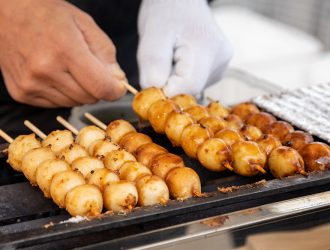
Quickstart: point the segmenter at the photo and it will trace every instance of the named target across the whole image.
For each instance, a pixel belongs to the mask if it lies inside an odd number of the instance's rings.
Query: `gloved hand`
[[[166,95],[171,96],[180,93],[189,93],[195,95],[200,93],[206,85],[214,83],[221,78],[232,56],[232,49],[228,42],[217,25],[213,17],[206,0],[143,0],[139,14],[138,26],[140,39],[138,50],[138,60],[140,75],[140,82],[142,89],[150,86],[163,87]]]

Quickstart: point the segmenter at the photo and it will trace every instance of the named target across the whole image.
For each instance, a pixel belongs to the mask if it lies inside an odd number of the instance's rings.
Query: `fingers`
[[[163,87],[171,74],[173,53],[174,36],[171,34],[166,34],[160,39],[152,34],[144,34],[140,39],[138,50],[138,56],[137,56],[139,68],[140,80],[140,84],[142,88],[151,87],[149,86]]]
[[[166,95],[171,96],[182,93],[188,93],[193,95],[200,94],[207,81],[211,67],[211,63],[209,57],[206,56],[205,53],[200,53],[203,51],[196,51],[196,47],[190,46],[180,46],[175,52],[174,56],[175,64],[173,74],[169,78],[167,83],[163,88]]]

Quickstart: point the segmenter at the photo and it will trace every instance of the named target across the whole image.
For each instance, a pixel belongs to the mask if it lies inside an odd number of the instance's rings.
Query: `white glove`
[[[206,0],[143,0],[139,13],[138,28],[140,37],[138,51],[138,60],[140,75],[140,84],[142,88],[153,86],[159,87],[163,87],[166,95],[171,97],[176,94],[183,93],[188,93],[193,95],[200,94],[204,87],[217,81],[221,78],[232,56],[232,49],[228,42],[220,30],[215,21]]]

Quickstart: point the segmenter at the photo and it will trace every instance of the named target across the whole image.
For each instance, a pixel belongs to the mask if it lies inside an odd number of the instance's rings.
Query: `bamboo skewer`
[[[9,143],[11,143],[15,140],[13,138],[6,133],[1,129],[0,130],[0,137],[1,137],[6,141]]]
[[[132,86],[126,81],[122,81],[123,85],[125,86],[128,91],[134,95],[136,95],[138,92],[139,91]]]
[[[107,126],[106,124],[101,121],[93,115],[88,112],[84,113],[84,115],[86,118],[97,126],[104,130],[106,130]]]
[[[66,128],[71,131],[74,135],[78,135],[79,132],[75,127],[62,117],[61,116],[57,116],[56,119],[56,120]]]
[[[24,121],[24,125],[28,128],[33,132],[38,135],[41,139],[45,139],[47,137],[46,134],[45,134],[38,128],[32,123],[30,121],[26,120]]]
[[[93,115],[88,112],[87,112],[83,114],[85,115],[84,116],[90,121],[104,130],[106,130],[107,126],[106,124],[101,121]]]

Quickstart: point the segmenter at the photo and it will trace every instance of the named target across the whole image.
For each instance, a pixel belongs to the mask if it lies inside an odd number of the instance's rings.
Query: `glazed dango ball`
[[[210,115],[223,118],[227,117],[229,115],[229,111],[226,107],[222,105],[217,101],[213,102],[211,102],[207,107],[207,109]]]
[[[37,184],[44,194],[45,197],[50,198],[50,189],[51,181],[54,175],[60,172],[65,171],[71,170],[70,165],[66,162],[62,160],[56,159],[51,159],[43,162],[39,165],[36,171],[36,182]]]
[[[231,113],[236,115],[240,117],[243,121],[245,121],[252,115],[260,112],[258,108],[253,104],[249,102],[244,102],[246,103],[242,103],[235,106],[233,108],[231,111]]]
[[[78,134],[76,138],[76,143],[81,144],[79,145],[83,146],[87,151],[89,147],[94,141],[101,139],[104,139],[105,137],[105,131],[104,131],[98,127],[91,125],[92,126],[87,126],[81,129]]]
[[[144,145],[143,145],[138,148],[135,153],[136,159],[143,164],[148,167],[151,167],[152,159],[158,155],[167,153],[168,151],[163,147],[154,143],[149,143]]]
[[[262,131],[258,128],[256,126],[250,125],[244,125],[240,130],[241,133],[243,137],[247,140],[251,141],[255,141],[261,137],[262,135]]]
[[[65,198],[68,192],[75,187],[78,186],[85,184],[85,180],[82,174],[76,171],[68,170],[70,171],[63,171],[55,174],[52,179],[51,182],[50,189],[50,193],[51,197],[56,204],[61,208],[65,208]]]
[[[155,175],[147,175],[138,179],[136,186],[138,193],[138,204],[141,206],[149,206],[159,204],[163,204],[163,205],[167,203],[169,199],[169,190],[165,182],[159,177]]]
[[[103,196],[104,205],[107,210],[117,212],[123,212],[128,209],[128,210],[131,209],[135,207],[138,201],[138,192],[133,182],[121,180],[122,181],[112,183],[107,186],[104,191]]]
[[[168,187],[171,195],[173,198],[180,199],[186,199],[195,196],[200,196],[201,194],[201,185],[199,177],[196,172],[192,169],[188,167],[179,167],[171,170],[167,175],[165,180]]]
[[[191,95],[185,94],[179,94],[174,96],[170,99],[173,101],[183,110],[193,106],[197,105],[197,103],[196,98]]]
[[[276,121],[276,118],[272,115],[268,113],[264,112],[258,112],[260,113],[255,113],[250,116],[247,121],[247,124],[252,125],[257,127],[264,133],[266,133],[269,126]]]
[[[240,129],[243,127],[244,123],[242,119],[238,116],[234,114],[231,114],[224,118],[224,119],[226,122],[226,128],[230,128],[239,130]]]
[[[327,145],[323,143],[319,142],[312,142],[307,145],[301,150],[301,154],[304,160],[306,169],[308,171],[323,171],[329,169],[330,169],[330,147]]]
[[[88,184],[92,184],[96,186],[100,189],[101,192],[103,192],[106,187],[107,186],[112,183],[114,182],[118,182],[120,179],[118,175],[111,171],[105,168],[100,168],[92,171],[87,175],[86,179]]]
[[[240,141],[232,145],[232,150],[233,166],[235,173],[244,176],[252,176],[256,175],[260,173],[266,173],[263,169],[266,163],[267,157],[264,151],[260,148],[256,142],[248,141]]]
[[[65,198],[65,207],[71,216],[96,216],[101,214],[103,207],[103,200],[101,191],[95,186],[90,184],[83,184],[85,185],[80,185],[73,188],[68,192]]]
[[[118,143],[119,143],[120,139],[125,135],[132,132],[136,132],[136,129],[128,122],[124,120],[115,120],[108,124],[106,131],[106,134],[113,142]]]
[[[119,140],[119,145],[126,150],[131,153],[133,153],[141,146],[145,144],[153,142],[152,141],[152,139],[148,136],[142,133],[132,132],[131,132],[122,137],[120,141]]]
[[[41,147],[41,144],[39,140],[37,140],[35,134],[31,134],[27,135],[21,135],[15,138],[15,140],[9,145],[8,150],[8,158],[7,162],[17,171],[21,171],[21,168],[22,160],[26,153],[31,150],[37,148]]]
[[[77,171],[78,171],[86,178],[88,174],[89,174],[97,169],[101,169],[105,167],[104,166],[103,162],[99,159],[95,157],[87,156],[83,157],[81,157],[72,162],[71,166],[72,170]]]
[[[74,143],[74,139],[71,131],[67,130],[56,130],[47,135],[47,136],[42,142],[42,146],[46,147],[49,146],[53,152],[57,155],[65,148]]]
[[[112,151],[117,150],[120,148],[117,144],[113,142],[108,138],[103,138],[105,139],[100,139],[95,141],[90,145],[88,150],[90,155],[97,157],[105,157],[108,153]]]
[[[112,151],[111,152],[107,154],[103,161],[106,168],[112,171],[116,171],[126,162],[132,161],[136,161],[136,158],[130,153],[123,149],[120,149]]]
[[[133,161],[129,162],[125,162],[121,167],[119,170],[119,176],[121,180],[125,180],[135,182],[139,178],[146,175],[151,175],[152,173],[149,168],[146,167],[146,166],[139,162]]]
[[[193,124],[191,125],[190,125],[184,129],[181,138],[181,145],[183,149],[188,156],[192,158],[197,158],[197,151],[199,146],[207,140],[212,137],[213,137],[213,135],[212,131],[207,128],[204,127],[199,124]]]
[[[177,167],[183,167],[185,166],[183,161],[182,158],[174,154],[168,153],[164,154],[160,154],[154,157],[151,163],[151,170],[153,174],[158,176],[163,179],[165,179],[169,171]]]
[[[135,95],[133,100],[132,105],[134,111],[140,118],[144,120],[148,120],[148,111],[152,104],[159,100],[163,100],[167,98],[166,97],[162,90],[158,88],[152,87],[144,89]]]
[[[244,139],[241,134],[237,130],[228,128],[224,129],[215,134],[215,137],[220,139],[224,141],[226,144],[226,145],[230,147],[235,143],[240,141],[244,141]]]
[[[227,122],[223,119],[219,117],[211,116],[203,118],[199,121],[199,124],[203,125],[205,127],[209,128],[214,134],[223,129],[227,126]]]
[[[22,162],[21,169],[25,176],[30,182],[33,185],[37,185],[36,178],[36,171],[39,165],[46,160],[55,159],[56,157],[55,155],[49,147],[39,147],[41,148],[36,148],[31,150],[26,153],[22,160]]]
[[[295,149],[299,152],[308,144],[313,142],[313,138],[311,134],[303,132],[304,131],[294,131],[289,133],[288,133],[284,139],[283,145],[291,147]]]
[[[268,134],[264,134],[257,140],[256,141],[258,144],[264,151],[267,155],[268,156],[271,152],[273,150],[283,145],[281,143],[275,136]]]
[[[180,110],[179,106],[169,99],[165,99],[167,100],[159,100],[152,104],[149,109],[148,112],[148,119],[150,124],[157,134],[158,133],[164,134],[165,132],[165,123],[168,117],[171,112],[176,112],[180,111]]]
[[[180,146],[181,144],[181,136],[184,129],[195,122],[191,115],[187,113],[183,112],[172,112],[168,117],[165,124],[165,132],[168,138],[174,146]]]
[[[297,174],[298,173],[305,174],[304,163],[303,159],[302,158],[298,152],[294,149],[286,146],[280,146],[282,147],[275,148],[270,154],[268,160],[268,166],[273,176],[277,178],[281,178]]]
[[[210,116],[210,115],[207,110],[206,107],[200,105],[196,105],[191,107],[190,107],[184,110],[184,111],[192,116],[195,121],[198,121],[206,117]]]
[[[267,133],[273,135],[278,138],[281,142],[282,143],[284,143],[285,139],[286,136],[290,133],[294,131],[294,128],[288,123],[284,121],[276,121],[269,126],[267,130]]]
[[[80,145],[75,143],[73,143],[64,149],[60,152],[59,157],[60,159],[64,160],[70,164],[75,160],[81,157],[89,156],[88,155],[88,153],[86,149]]]
[[[231,162],[232,162],[230,149],[229,149],[224,141],[220,139],[216,138],[211,138],[203,143],[198,149],[197,155],[200,162],[204,167],[212,171],[220,172],[226,170],[227,168],[231,168]]]

